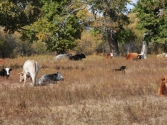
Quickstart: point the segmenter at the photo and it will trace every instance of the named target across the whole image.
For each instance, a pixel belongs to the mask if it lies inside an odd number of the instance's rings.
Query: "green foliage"
[[[64,53],[67,49],[71,49],[75,47],[76,45],[76,39],[81,39],[82,25],[83,24],[79,23],[79,19],[76,14],[78,12],[72,13],[73,10],[74,12],[74,8],[72,7],[66,8],[69,6],[70,2],[71,1],[56,1],[54,2],[44,2],[44,6],[42,8],[43,13],[43,17],[39,19],[36,23],[33,24],[33,28],[37,31],[37,35],[40,35],[44,37],[39,38],[38,36],[38,39],[46,43],[47,49],[47,50],[52,51],[56,51],[59,53]]]
[[[15,47],[16,49],[16,44],[15,40],[12,36],[7,34],[2,34],[1,32],[0,37],[0,58],[4,58],[9,57],[7,58],[11,57],[15,57],[16,56],[14,52]]]
[[[166,24],[167,18],[167,8],[166,10],[167,5],[167,1],[164,0],[160,2],[159,0],[153,0],[155,1],[149,0],[141,0],[139,1],[138,1],[133,12],[137,12],[136,17],[140,19],[139,20],[137,27],[139,29],[146,33],[148,33],[145,38],[145,41],[149,42],[154,41],[160,42],[164,43],[167,39],[167,22]]]
[[[26,25],[29,25],[38,19],[40,12],[41,12],[39,6],[40,8],[40,3],[36,0],[32,0],[28,2],[25,2],[25,0],[15,1],[7,0],[3,0],[0,4],[0,26],[1,26],[5,27],[4,31],[6,32],[13,33],[18,30],[22,27]]]
[[[117,32],[116,36],[118,41],[122,43],[128,42],[132,42],[135,38],[136,40],[136,36],[132,30],[128,29],[122,29],[124,30],[119,30],[121,31]]]

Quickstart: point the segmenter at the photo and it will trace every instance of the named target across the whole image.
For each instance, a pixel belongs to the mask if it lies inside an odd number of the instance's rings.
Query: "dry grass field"
[[[5,59],[5,66],[9,66],[13,68],[10,75],[9,79],[6,79],[0,76],[0,124],[5,125],[167,125],[167,97],[159,97],[157,94],[158,88],[160,84],[161,78],[167,75],[167,58],[157,58],[153,56],[148,56],[148,59],[136,61],[128,61],[122,57],[110,59],[105,59],[104,57],[96,56],[89,56],[82,61],[59,61],[55,62],[53,59],[54,57],[50,55],[45,56],[20,57],[15,59]],[[41,68],[37,78],[37,81],[41,75],[50,73],[61,72],[65,80],[57,82],[57,84],[42,86],[38,86],[34,87],[30,86],[30,80],[28,79],[24,88],[22,83],[19,82],[19,74],[22,70],[23,63],[28,59],[32,59],[37,60]],[[120,67],[122,65],[127,66],[126,73],[118,72],[113,72],[113,69]]]

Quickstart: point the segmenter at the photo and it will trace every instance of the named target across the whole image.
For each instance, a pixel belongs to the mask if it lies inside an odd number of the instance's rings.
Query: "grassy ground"
[[[6,79],[0,76],[0,124],[5,125],[79,125],[166,125],[167,121],[166,113],[167,105],[167,97],[158,97],[157,93],[161,77],[167,76],[167,63],[166,58],[157,58],[153,56],[149,56],[147,60],[129,61],[122,57],[111,59],[105,59],[104,57],[96,56],[89,56],[82,61],[53,61],[54,56],[48,55],[50,56],[37,56],[12,59],[5,59],[5,65],[14,68],[11,72],[9,79]],[[30,85],[30,80],[27,80],[26,86],[24,88],[22,83],[19,82],[19,77],[18,73],[22,71],[22,64],[28,59],[32,59],[37,60],[41,68],[37,78],[37,81],[41,75],[50,73],[61,72],[65,80],[52,85],[32,87]],[[127,66],[126,73],[118,72],[113,72],[113,69],[120,67],[122,65]]]

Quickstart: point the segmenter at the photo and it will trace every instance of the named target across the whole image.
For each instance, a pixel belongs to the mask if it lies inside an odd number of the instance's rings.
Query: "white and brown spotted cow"
[[[29,76],[31,80],[33,86],[36,86],[36,78],[40,69],[40,68],[37,62],[33,60],[28,60],[24,63],[23,68],[23,72],[19,73],[20,75],[20,82],[23,82],[24,80],[24,86],[25,84],[26,80]]]

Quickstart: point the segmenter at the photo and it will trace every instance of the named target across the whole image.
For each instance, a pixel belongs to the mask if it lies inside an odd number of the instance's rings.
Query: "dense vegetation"
[[[124,55],[129,47],[129,51],[140,52],[142,43],[143,40],[147,42],[149,49],[149,53],[167,52],[166,41],[167,27],[166,22],[167,12],[166,8],[167,4],[165,0],[160,1],[158,0],[141,0],[136,3],[131,11],[128,10],[126,5],[132,1],[128,0],[110,0],[106,1],[96,0],[60,0],[22,0],[17,1],[9,0],[1,0],[0,7],[0,24],[1,28],[0,47],[6,49],[0,49],[0,57],[4,58],[7,57],[13,57],[19,55],[23,55],[42,54],[49,52],[65,53],[71,50],[75,50],[78,52],[83,52],[87,54],[91,54],[97,50],[101,52],[112,52],[115,56]]]

